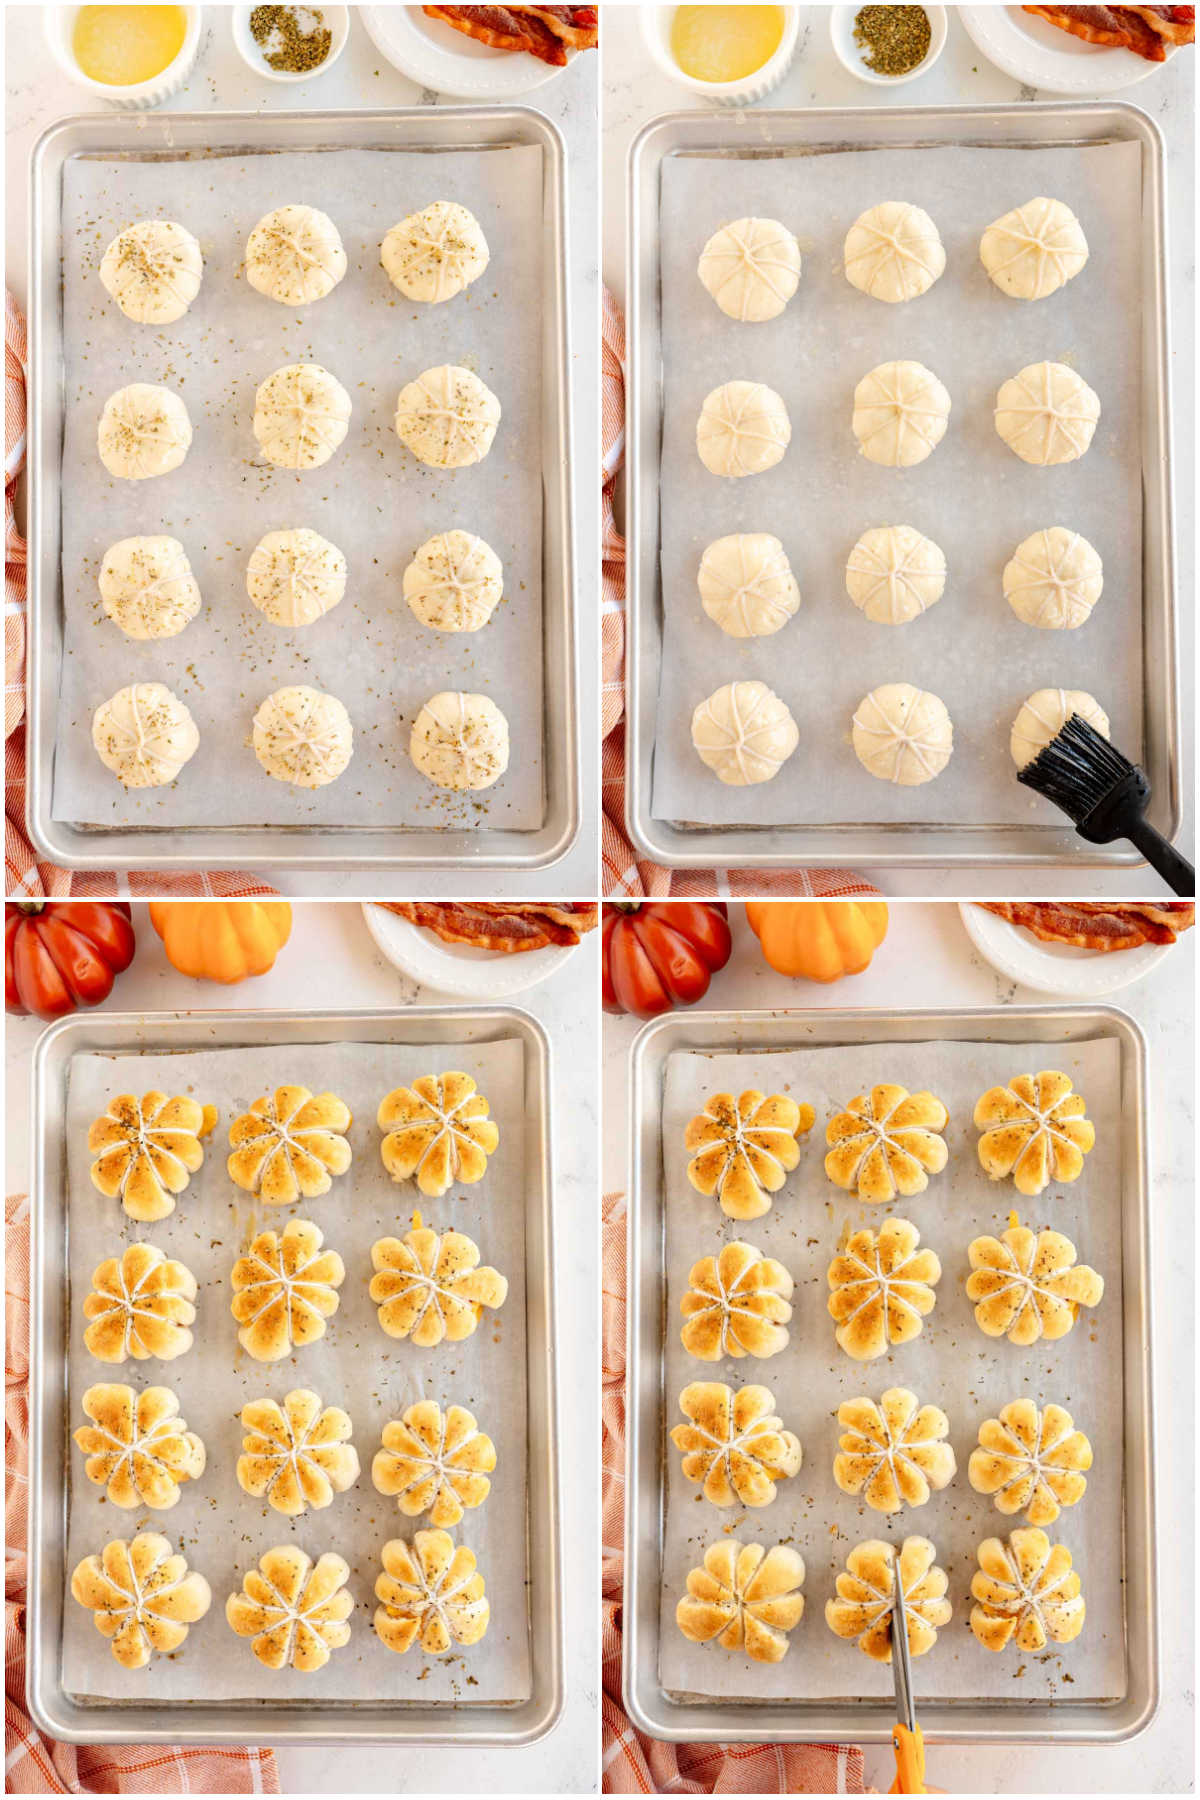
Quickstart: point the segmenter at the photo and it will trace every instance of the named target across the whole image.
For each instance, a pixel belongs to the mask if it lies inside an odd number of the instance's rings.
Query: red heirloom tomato
[[[53,1021],[79,1007],[95,1006],[112,991],[115,977],[129,966],[135,951],[135,937],[128,903],[27,901],[5,903],[5,964],[6,1012],[35,1015]]]
[[[631,1012],[648,1019],[677,1006],[692,1005],[707,992],[712,974],[726,965],[732,951],[726,904],[717,902],[623,902],[604,904],[602,934],[603,1005],[607,1012]]]

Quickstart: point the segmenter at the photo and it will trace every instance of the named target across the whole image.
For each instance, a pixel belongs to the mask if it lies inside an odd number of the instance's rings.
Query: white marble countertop
[[[1194,489],[1195,269],[1191,221],[1194,201],[1194,52],[1185,50],[1149,79],[1110,98],[1128,101],[1147,112],[1163,131],[1167,148],[1169,214],[1179,224],[1170,237],[1168,284],[1172,347],[1177,566],[1183,740],[1181,848],[1194,845],[1193,675],[1196,651],[1193,608],[1195,535],[1190,497]],[[826,6],[804,5],[796,57],[783,83],[763,104],[780,108],[969,104],[984,105],[1057,98],[1022,85],[988,63],[971,42],[951,5],[947,45],[933,69],[917,80],[887,91],[868,86],[844,70],[833,53]],[[606,6],[602,39],[602,269],[606,286],[624,304],[627,159],[630,144],[642,127],[657,115],[706,105],[657,69],[643,44],[638,6]],[[1092,892],[1098,877],[1063,871],[1012,871],[998,888],[996,875],[970,869],[954,872],[951,891],[957,894],[1064,895]],[[929,891],[930,875],[919,870],[861,869],[886,893],[920,895]],[[1103,894],[1140,897],[1161,887],[1153,872],[1139,869],[1104,873]]]
[[[554,1082],[553,1149],[555,1163],[556,1293],[561,1349],[559,1368],[564,1565],[567,1604],[565,1710],[551,1735],[529,1748],[477,1752],[436,1749],[412,1752],[334,1747],[279,1750],[280,1784],[284,1793],[593,1792],[597,1784],[599,1659],[599,1301],[595,1164],[598,1065],[595,1020],[599,932],[594,932],[550,978],[513,1001],[537,1017],[551,1038]],[[357,904],[313,904],[295,906],[292,936],[272,971],[233,990],[188,979],[169,966],[142,904],[133,908],[139,948],[132,967],[121,976],[105,1009],[126,1011],[227,1008],[294,1007],[301,990],[305,1008],[381,1008],[446,1003],[401,974],[378,954]],[[29,1060],[42,1025],[35,1019],[6,1019],[6,1193],[24,1192],[28,1184]]]
[[[1149,1730],[1129,1744],[1103,1748],[942,1749],[929,1745],[928,1780],[948,1793],[1184,1793],[1192,1790],[1194,1749],[1194,1617],[1192,1608],[1195,1481],[1190,1431],[1171,1430],[1171,1419],[1194,1419],[1194,1045],[1195,932],[1141,982],[1118,993],[1109,1002],[1133,1015],[1150,1042],[1150,1192],[1154,1223],[1154,1354],[1159,1392],[1158,1468],[1161,1626],[1161,1707]],[[1045,1004],[1049,1000],[998,975],[973,951],[955,904],[904,902],[891,906],[889,933],[868,971],[827,988],[779,976],[765,965],[739,902],[729,906],[735,944],[731,961],[714,979],[703,1005],[721,1009],[856,1007],[914,1008]],[[606,1015],[604,1022],[604,1191],[626,1187],[628,1148],[627,1089],[628,1055],[639,1021]],[[866,1752],[866,1782],[885,1792],[896,1772],[890,1747],[872,1746]]]
[[[599,699],[594,658],[599,581],[595,550],[598,540],[600,495],[595,450],[599,429],[599,391],[595,371],[599,328],[596,223],[598,211],[597,124],[598,57],[583,52],[559,76],[521,101],[547,115],[561,131],[567,145],[568,291],[572,338],[572,404],[578,653],[580,661],[581,828],[573,848],[550,869],[529,873],[456,870],[448,886],[459,897],[542,897],[550,888],[566,897],[591,897],[598,882]],[[205,7],[205,38],[189,83],[166,103],[167,110],[196,110],[394,108],[437,104],[438,96],[398,73],[377,51],[351,7],[351,34],[341,58],[326,74],[292,87],[252,75],[233,45],[228,6]],[[66,81],[44,42],[42,6],[6,6],[6,285],[24,309],[27,290],[28,156],[41,133],[57,119],[72,113],[108,110],[105,103]],[[267,872],[265,877],[286,895],[442,895],[448,890],[446,873],[433,868],[391,877],[340,871],[307,876]]]

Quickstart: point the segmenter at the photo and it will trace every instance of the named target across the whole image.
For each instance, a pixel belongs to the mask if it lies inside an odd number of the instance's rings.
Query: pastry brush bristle
[[[1136,766],[1077,714],[1071,714],[1059,731],[1028,765],[1018,771],[1018,780],[1038,791],[1068,814],[1077,825],[1087,818],[1110,793],[1136,770]]]

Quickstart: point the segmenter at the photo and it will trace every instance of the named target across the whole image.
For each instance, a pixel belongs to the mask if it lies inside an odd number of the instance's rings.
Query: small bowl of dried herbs
[[[947,38],[947,7],[903,4],[875,6],[838,5],[831,8],[830,25],[832,42],[836,55],[848,72],[870,85],[894,85],[913,80],[933,66],[943,49]]]
[[[339,58],[349,36],[349,8],[345,6],[259,6],[236,6],[231,9],[233,40],[244,61],[255,74],[272,81],[295,84],[306,82],[325,72]]]

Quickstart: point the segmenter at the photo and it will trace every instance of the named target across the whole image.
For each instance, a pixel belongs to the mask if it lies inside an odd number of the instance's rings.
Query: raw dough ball
[[[409,750],[414,766],[440,787],[456,790],[480,790],[489,787],[506,771],[509,759],[509,738],[507,720],[495,703],[485,695],[448,690],[433,695],[422,707],[412,727]]]
[[[203,269],[202,255],[196,238],[183,225],[167,220],[143,220],[125,227],[110,243],[100,264],[100,280],[125,316],[139,323],[166,324],[182,318],[199,291]]]
[[[852,602],[873,622],[896,625],[910,621],[933,606],[943,595],[946,578],[945,555],[936,544],[909,525],[872,528],[863,533],[851,551],[846,567],[846,590]]]
[[[986,229],[980,243],[980,258],[991,280],[1008,295],[1023,300],[1037,300],[1051,295],[1081,271],[1089,257],[1087,241],[1075,215],[1063,202],[1040,196],[1005,214]]]
[[[325,463],[345,439],[352,410],[349,395],[333,375],[319,364],[305,363],[282,366],[265,379],[256,392],[253,431],[265,458],[276,466],[295,469],[312,469]]]
[[[408,300],[434,304],[449,300],[483,274],[489,262],[489,250],[483,231],[473,214],[465,206],[449,201],[438,201],[408,216],[389,230],[381,246],[381,263],[391,282]]]
[[[1019,619],[1024,623],[1048,629],[1073,629],[1086,623],[1103,589],[1103,564],[1093,546],[1078,533],[1058,526],[1035,532],[1018,546],[1003,572],[1003,593]]]
[[[115,391],[105,403],[98,429],[98,451],[107,472],[120,479],[141,480],[169,473],[183,463],[193,438],[190,421],[184,402],[167,388],[144,383],[135,383]]]
[[[475,373],[463,367],[449,364],[427,369],[400,391],[394,423],[397,434],[417,459],[433,467],[454,468],[471,465],[483,459],[490,451],[501,416],[500,402]]]
[[[945,434],[951,406],[950,395],[932,371],[916,361],[906,360],[880,364],[861,379],[855,388],[852,426],[862,454],[873,462],[892,467],[909,467],[926,459]]]
[[[247,565],[246,586],[248,597],[272,624],[289,628],[309,625],[334,608],[344,596],[348,570],[344,555],[335,545],[310,528],[295,528],[267,533],[257,544]]]
[[[711,391],[704,402],[697,426],[697,450],[703,464],[716,475],[738,478],[764,472],[779,463],[790,441],[791,429],[786,407],[780,395],[762,383],[736,379]]]
[[[102,763],[130,790],[172,784],[198,747],[199,733],[187,706],[163,683],[136,683],[117,691],[94,711],[92,730],[93,743]]]
[[[694,710],[691,730],[692,742],[702,761],[727,785],[744,786],[772,779],[798,745],[798,729],[786,704],[762,680],[738,681],[719,688]]]
[[[338,229],[325,213],[309,205],[286,205],[265,215],[252,230],[246,246],[246,273],[249,284],[259,292],[284,305],[301,306],[318,300],[328,295],[346,274],[347,260]]]
[[[801,256],[796,237],[777,220],[753,217],[738,219],[718,230],[705,245],[698,263],[698,277],[723,313],[741,322],[764,322],[780,315],[797,288],[801,270]]]
[[[853,716],[853,746],[860,763],[871,775],[905,786],[922,784],[936,777],[947,765],[953,749],[953,725],[944,704],[937,696],[907,683],[881,685],[864,697]]]
[[[884,201],[860,215],[846,236],[843,254],[846,277],[852,285],[872,297],[888,303],[904,302],[925,293],[944,272],[946,257],[936,226],[928,214],[916,205],[901,201]]]
[[[482,538],[458,529],[435,535],[419,547],[404,574],[402,591],[413,613],[424,625],[445,632],[475,631],[486,625],[503,594],[503,568],[499,557]]]
[[[1102,409],[1097,395],[1073,369],[1061,363],[1046,361],[1028,366],[1003,383],[996,397],[995,424],[999,436],[1023,461],[1037,465],[1053,465],[1077,460],[1088,450]]]
[[[353,755],[353,731],[349,714],[340,699],[311,687],[299,685],[277,689],[266,698],[254,715],[252,741],[255,754],[264,771],[273,778],[309,789],[330,784],[344,772]]]
[[[128,637],[141,640],[172,637],[181,633],[201,608],[201,595],[182,544],[169,535],[127,537],[111,545],[105,554],[97,582],[106,613]]]
[[[1107,740],[1110,735],[1110,721],[1098,701],[1087,691],[1046,688],[1031,694],[1022,706],[1011,727],[1010,754],[1019,769],[1027,766],[1056,735],[1072,714],[1078,715]]]
[[[779,630],[797,611],[802,597],[781,542],[770,534],[754,533],[725,536],[708,545],[703,554],[698,571],[698,587],[704,611],[726,634],[737,639],[769,635]]]

